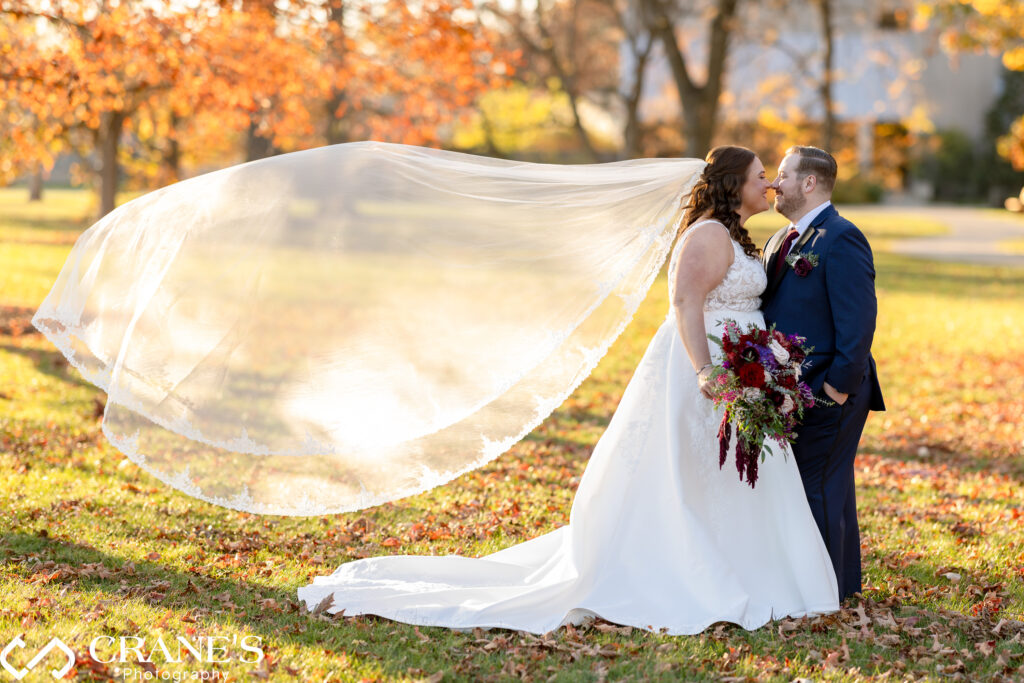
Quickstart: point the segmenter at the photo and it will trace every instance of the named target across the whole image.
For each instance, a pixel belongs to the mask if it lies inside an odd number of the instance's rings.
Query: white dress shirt
[[[798,238],[803,235],[814,219],[831,204],[831,200],[826,200],[825,202],[815,207],[806,214],[793,226],[792,222],[790,227],[795,227],[798,233]]]

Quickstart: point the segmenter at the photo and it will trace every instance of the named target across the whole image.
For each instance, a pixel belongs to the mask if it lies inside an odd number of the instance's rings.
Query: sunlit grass
[[[1017,212],[1011,211],[1001,208],[987,208],[983,210],[988,217],[1003,219],[1018,222],[1024,226],[1024,212]]]
[[[854,223],[869,239],[875,251],[888,250],[891,240],[944,235],[950,232],[949,226],[940,221],[915,216],[912,211],[898,213],[880,212],[869,208],[837,206],[840,215]],[[763,248],[772,234],[789,224],[789,220],[772,210],[750,217],[746,225],[755,243]]]
[[[1015,254],[1024,255],[1024,239],[1018,240],[1007,240],[999,243],[998,247],[1000,251],[1010,254]]]
[[[565,524],[578,477],[668,305],[665,275],[659,277],[633,322],[588,380],[540,428],[492,464],[433,491],[366,511],[320,519],[262,518],[217,508],[188,498],[148,476],[114,450],[99,433],[99,391],[84,382],[40,335],[0,333],[0,624],[0,645],[19,632],[31,646],[17,664],[56,634],[70,644],[85,662],[89,638],[104,634],[149,637],[258,635],[273,659],[259,676],[275,680],[419,679],[443,670],[456,681],[527,675],[535,678],[705,680],[737,679],[862,681],[888,671],[892,679],[1019,676],[1024,648],[1011,624],[993,632],[1001,618],[1024,619],[1024,514],[1019,493],[1024,485],[1024,393],[1024,270],[926,262],[886,253],[884,238],[938,233],[943,226],[897,214],[874,218],[843,211],[874,240],[878,278],[879,318],[874,348],[889,410],[870,417],[858,461],[858,502],[862,519],[868,624],[861,628],[855,602],[837,616],[811,624],[784,624],[750,633],[725,626],[695,637],[673,638],[642,632],[558,632],[547,645],[507,632],[465,634],[363,618],[310,617],[294,603],[295,588],[355,557],[396,553],[482,555]],[[9,189],[0,193],[0,314],[24,320],[45,294],[71,246],[44,237],[78,234],[89,200],[73,192],[51,193],[42,205],[20,206]],[[235,662],[191,669],[218,668],[236,680],[249,678],[256,666]],[[753,220],[758,243],[784,224],[777,215]]]

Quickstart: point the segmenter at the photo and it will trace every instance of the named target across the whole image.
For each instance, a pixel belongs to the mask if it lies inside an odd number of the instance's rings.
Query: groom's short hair
[[[814,175],[830,194],[834,189],[837,175],[837,163],[834,157],[826,151],[812,146],[792,146],[786,151],[786,155],[793,154],[799,155],[800,160],[796,170],[797,176],[802,179],[808,175]]]

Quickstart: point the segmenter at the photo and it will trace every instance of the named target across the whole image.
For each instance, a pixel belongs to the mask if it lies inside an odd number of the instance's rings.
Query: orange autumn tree
[[[277,101],[267,126],[282,137],[309,133],[312,125],[303,108],[290,100],[309,93],[303,78],[315,67],[312,50],[294,48],[290,36],[280,34],[272,21],[209,2],[178,9],[110,0],[0,0],[0,12],[5,18],[5,32],[20,39],[5,45],[5,67],[0,74],[0,120],[16,120],[21,142],[11,146],[13,169],[41,159],[52,164],[52,154],[70,148],[91,161],[101,216],[113,209],[126,151],[123,146],[126,134],[139,127],[133,142],[161,134],[173,142],[181,124],[200,111],[216,111],[222,137],[237,123],[233,113],[260,108],[266,93],[273,93]]]
[[[327,82],[316,77],[318,45],[300,30],[281,34],[275,15],[260,7],[233,8],[222,6],[205,16],[188,39],[189,68],[178,71],[172,86],[146,99],[126,122],[125,129],[131,134],[132,152],[121,157],[121,163],[138,187],[160,186],[181,179],[185,168],[221,166],[226,160],[239,160],[238,151],[240,144],[245,148],[244,161],[267,155],[252,152],[254,140],[271,149],[290,150],[317,145],[315,121],[306,105],[308,97],[323,92]]]
[[[479,96],[490,89],[502,87],[514,70],[515,53],[499,53],[495,36],[479,22],[471,1],[454,3],[441,0],[408,3],[401,0],[326,0],[327,20],[325,27],[325,71],[331,78],[331,93],[327,101],[327,137],[329,142],[368,138],[410,144],[441,145],[451,123],[468,112]]]
[[[26,144],[19,150],[24,154],[37,153],[41,145],[54,152],[70,146],[84,158],[92,158],[101,215],[111,211],[120,174],[119,157],[123,131],[129,118],[154,94],[171,88],[186,59],[182,35],[186,29],[173,20],[181,18],[158,16],[152,9],[135,7],[130,3],[103,6],[96,2],[24,2],[4,1],[0,8],[21,32],[31,36],[8,56],[9,70],[0,84],[3,107],[19,110],[34,123],[33,146]]]
[[[323,96],[329,84],[318,63],[322,47],[320,37],[308,24],[285,19],[262,3],[243,3],[236,8],[220,2],[216,11],[204,19],[202,32],[193,39],[193,52],[201,62],[188,79],[162,97],[152,99],[139,111],[140,126],[134,131],[142,139],[152,139],[153,164],[163,162],[157,180],[178,179],[180,166],[222,165],[227,160],[239,160],[239,146],[244,160],[254,160],[278,150],[287,151],[319,145],[318,120],[308,104]]]
[[[495,54],[490,37],[469,6],[430,0],[413,8],[401,2],[346,3],[342,0],[195,0],[191,3],[146,3],[111,0],[0,0],[2,66],[0,70],[0,126],[5,133],[2,183],[70,149],[89,161],[102,215],[110,211],[124,171],[147,187],[177,180],[183,166],[216,165],[235,159],[241,142],[266,141],[269,152],[290,150],[349,139],[373,138],[419,144],[441,144],[448,124],[472,106],[478,93],[501,84],[512,68]]]
[[[46,78],[47,74],[43,67],[29,71],[18,66],[17,57],[32,49],[33,34],[26,22],[10,21],[0,21],[0,184],[5,184],[18,177],[37,168],[41,164],[47,167],[52,166],[54,153],[60,150],[60,144],[56,137],[54,128],[48,124],[47,117],[36,116],[34,107],[26,105],[20,93],[34,88]],[[61,96],[60,91],[53,91],[45,98],[50,106],[57,104]]]

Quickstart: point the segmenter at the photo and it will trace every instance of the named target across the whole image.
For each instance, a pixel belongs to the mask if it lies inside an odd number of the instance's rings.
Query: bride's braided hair
[[[684,217],[677,237],[704,215],[721,222],[729,231],[731,237],[739,243],[747,255],[757,257],[760,251],[750,237],[749,233],[740,223],[740,217],[737,211],[742,203],[741,190],[746,181],[748,169],[756,157],[754,151],[738,146],[718,146],[711,150],[706,157],[708,164],[692,190],[686,205]]]

